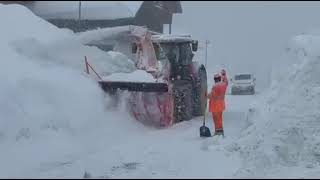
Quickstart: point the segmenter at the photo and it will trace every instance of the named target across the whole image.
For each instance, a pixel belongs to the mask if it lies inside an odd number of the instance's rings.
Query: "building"
[[[180,1],[0,1],[5,4],[14,3],[22,4],[26,6],[38,16],[61,28],[67,28],[72,30],[75,32],[80,32],[100,28],[130,25],[144,26],[153,31],[163,33],[165,24],[168,24],[171,30],[172,18],[175,13],[182,13],[182,9]]]

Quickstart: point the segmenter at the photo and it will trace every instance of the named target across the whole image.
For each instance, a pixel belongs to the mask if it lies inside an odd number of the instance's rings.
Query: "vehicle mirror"
[[[132,46],[132,52],[134,55],[137,51],[137,47],[136,43],[133,43]]]
[[[198,49],[198,41],[196,40],[197,41],[193,41],[192,44],[192,51],[195,51],[195,53]]]

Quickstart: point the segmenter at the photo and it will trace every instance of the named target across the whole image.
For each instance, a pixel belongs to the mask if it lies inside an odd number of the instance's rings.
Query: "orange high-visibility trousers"
[[[212,112],[212,115],[214,124],[215,130],[222,130],[223,128],[223,121],[222,116],[223,112]]]

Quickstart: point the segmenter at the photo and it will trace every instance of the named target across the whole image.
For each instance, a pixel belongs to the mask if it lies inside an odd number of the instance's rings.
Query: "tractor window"
[[[192,50],[189,43],[184,43],[180,45],[180,58],[179,60],[180,64],[185,65],[191,64],[189,63],[192,61],[193,55]]]
[[[166,54],[163,48],[158,45],[160,44],[153,44],[154,47],[157,60],[162,61],[167,59]]]
[[[171,63],[177,63],[179,59],[180,54],[179,51],[179,47],[177,45],[173,44],[167,44],[163,43],[162,45],[161,43],[161,46],[165,52],[166,56]]]

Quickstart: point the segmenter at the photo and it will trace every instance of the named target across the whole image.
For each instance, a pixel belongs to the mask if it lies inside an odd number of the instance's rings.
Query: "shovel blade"
[[[211,137],[211,133],[209,128],[204,125],[200,127],[200,137]]]

